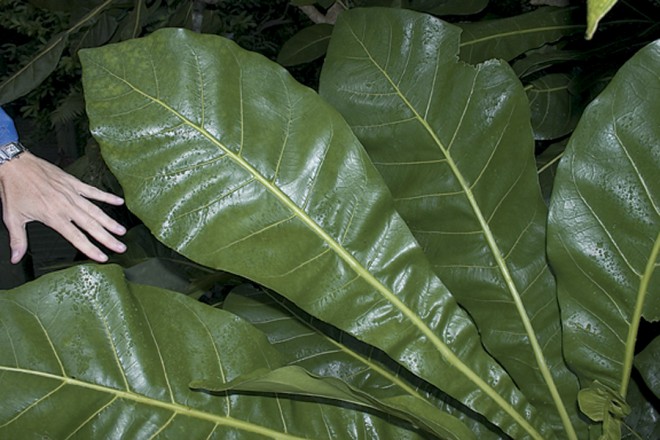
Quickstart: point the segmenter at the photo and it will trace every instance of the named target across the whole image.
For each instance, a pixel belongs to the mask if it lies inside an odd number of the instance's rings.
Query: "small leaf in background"
[[[499,58],[508,61],[530,50],[584,30],[585,26],[577,19],[577,8],[562,8],[544,7],[528,13],[506,18],[456,24],[463,30],[460,47],[460,59],[474,64],[493,58]]]
[[[27,63],[0,84],[0,106],[17,99],[35,88],[54,71],[58,64],[64,50],[68,43],[68,34],[64,33],[54,37],[51,41],[49,41],[39,53]]]
[[[314,24],[301,30],[283,44],[276,61],[284,66],[291,66],[312,61],[324,55],[328,46],[333,27],[332,25],[323,23]]]
[[[548,146],[541,154],[536,155],[537,172],[542,193],[545,203],[549,204],[550,199],[558,165],[560,160],[563,155],[568,139],[566,139]]]
[[[454,0],[410,0],[406,6],[407,8],[418,11],[432,14],[437,16],[450,15],[469,15],[479,13],[487,6],[489,0],[462,0],[458,1]]]
[[[0,105],[10,102],[26,94],[35,88],[55,70],[62,56],[63,51],[68,43],[69,36],[79,29],[92,23],[115,0],[105,0],[83,16],[66,31],[55,36],[26,64],[6,79],[0,85]]]
[[[646,384],[656,397],[660,399],[660,337],[656,336],[639,354],[635,355],[635,366],[640,373],[643,379]]]
[[[83,33],[79,37],[72,52],[77,53],[78,50],[84,48],[99,46],[108,42],[117,29],[118,25],[116,18],[109,13],[103,13],[98,19],[95,24],[91,26]]]
[[[534,74],[554,66],[562,65],[564,63],[579,60],[585,57],[585,53],[577,50],[565,50],[561,48],[561,44],[549,44],[537,49],[533,49],[526,52],[523,57],[517,58],[511,65],[516,75],[522,79],[528,76],[536,77]]]
[[[581,98],[571,93],[569,85],[573,79],[566,73],[552,73],[531,81],[525,88],[530,102],[532,126],[536,140],[552,140],[560,138],[572,132],[581,116]]]
[[[614,6],[618,0],[587,0],[587,24],[586,39],[590,40],[596,32],[599,22]]]
[[[142,29],[149,18],[149,10],[146,3],[146,0],[136,0],[134,8],[121,22],[116,36],[115,41],[125,40],[138,37],[142,33]]]

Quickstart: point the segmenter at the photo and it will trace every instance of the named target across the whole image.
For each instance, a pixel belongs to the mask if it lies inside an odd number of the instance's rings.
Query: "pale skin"
[[[124,201],[121,197],[105,192],[86,184],[54,165],[28,152],[0,165],[0,197],[2,201],[3,220],[10,234],[11,262],[15,264],[21,261],[27,250],[28,243],[26,231],[26,224],[32,221],[38,221],[52,228],[88,257],[98,262],[107,262],[108,256],[87,238],[86,233],[109,250],[119,253],[126,251],[126,246],[115,237],[125,234],[125,228],[92,202],[93,200],[117,206],[123,205]]]

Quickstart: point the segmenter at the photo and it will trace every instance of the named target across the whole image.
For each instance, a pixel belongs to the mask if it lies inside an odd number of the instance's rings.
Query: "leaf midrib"
[[[624,358],[624,366],[622,370],[622,375],[619,393],[624,399],[627,393],[633,365],[635,352],[635,342],[637,337],[645,300],[648,293],[651,279],[657,265],[657,262],[660,257],[660,231],[657,236],[649,256],[645,270],[641,278],[631,322],[628,332],[626,343],[626,348]]]
[[[127,80],[111,71],[99,63],[93,61],[96,65],[140,95],[155,103],[201,134],[222,151],[241,167],[247,171],[309,228],[323,241],[344,261],[351,267],[353,271],[375,289],[409,319],[418,330],[428,339],[447,361],[451,365],[457,368],[463,375],[480,389],[508,414],[533,437],[540,440],[544,437],[512,406],[487,383],[449,349],[447,345],[409,308],[398,297],[362,266],[360,262],[345,249],[299,207],[285,194],[239,155],[235,153],[223,144],[204,128],[197,125],[163,101],[144,92]],[[241,98],[241,109],[243,100]]]
[[[276,300],[274,296],[264,289],[263,293],[272,300],[274,304],[284,309],[297,318],[297,322],[314,332],[330,344],[338,348],[339,351],[352,358],[383,377],[397,386],[412,398],[438,410],[433,403],[422,395],[418,388],[414,388],[397,375],[393,374],[387,369],[382,367],[370,358],[356,351],[352,350],[346,345],[321,332],[319,332],[311,324],[307,322],[292,308]],[[414,415],[416,418],[420,415]],[[431,422],[436,423],[432,419]]]
[[[486,41],[515,36],[550,31],[555,30],[578,29],[587,28],[583,25],[553,25],[543,27],[526,29],[522,29],[494,34],[483,37],[476,38],[468,41],[462,41],[459,46],[461,48]]]
[[[492,231],[482,212],[470,187],[447,148],[443,144],[427,121],[423,118],[383,67],[378,63],[365,45],[353,30],[349,27],[354,39],[358,42],[373,65],[383,76],[423,128],[431,137],[446,159],[447,164],[456,178],[463,192],[483,231],[484,236],[513,300],[532,347],[533,354],[543,378],[550,392],[569,439],[577,440],[577,436],[550,371],[530,320],[528,316],[520,295],[501,251],[498,246]],[[429,96],[429,101],[433,98]],[[477,66],[477,75],[479,71]]]
[[[293,440],[300,440],[304,438],[277,431],[227,416],[220,416],[182,405],[173,401],[169,402],[162,401],[132,392],[108,387],[72,378],[45,372],[14,367],[4,366],[0,366],[0,371],[41,377],[62,382],[61,386],[73,386],[104,393],[115,396],[115,398],[132,401],[144,405],[167,410],[176,415],[180,415],[210,422],[219,425],[227,426],[245,431],[259,434],[273,438]]]

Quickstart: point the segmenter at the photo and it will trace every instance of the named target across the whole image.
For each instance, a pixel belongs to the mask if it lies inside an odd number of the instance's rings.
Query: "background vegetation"
[[[465,62],[476,63],[495,57],[509,62],[525,88],[531,107],[539,174],[545,196],[549,198],[557,164],[584,108],[608,83],[615,73],[639,49],[659,37],[660,5],[654,0],[612,2],[613,9],[606,8],[588,23],[586,6],[581,2],[473,1],[290,1],[197,1],[157,0],[76,2],[51,0],[15,1],[4,0],[0,4],[3,44],[0,49],[4,81],[0,85],[0,101],[16,118],[33,121],[33,131],[45,137],[54,131],[71,133],[61,138],[67,143],[58,145],[58,163],[91,183],[119,193],[122,189],[107,170],[89,133],[80,78],[81,70],[78,52],[81,48],[100,46],[143,36],[163,27],[183,27],[200,32],[221,35],[232,39],[244,48],[259,52],[287,67],[297,80],[313,88],[318,88],[320,70],[336,17],[345,10],[361,6],[386,6],[427,12],[458,25],[463,31],[460,56]],[[159,245],[129,212],[122,210],[112,214],[133,228],[128,238],[130,252],[113,258],[124,267],[130,280],[180,291],[212,304],[223,302],[234,287],[244,281],[239,277],[209,270]],[[659,333],[656,325],[643,323],[638,352]],[[315,321],[297,310],[303,321]],[[657,408],[657,400],[649,393],[649,400]],[[296,307],[279,298],[290,309]]]

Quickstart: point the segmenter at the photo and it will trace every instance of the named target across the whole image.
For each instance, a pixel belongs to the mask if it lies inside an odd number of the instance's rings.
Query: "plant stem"
[[[660,232],[659,232],[652,249],[643,275],[641,279],[636,302],[629,329],[626,344],[626,349],[619,393],[625,399],[628,389],[634,358],[635,345],[645,299],[648,292],[650,282],[655,269],[658,265],[657,261],[660,254]]]

